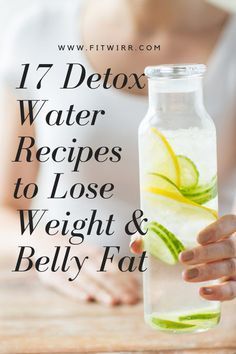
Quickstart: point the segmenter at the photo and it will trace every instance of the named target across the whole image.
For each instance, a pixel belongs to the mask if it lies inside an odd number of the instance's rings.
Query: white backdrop
[[[13,21],[23,12],[27,9],[31,7],[34,2],[38,2],[38,0],[0,0],[0,46],[1,46],[4,35]]]
[[[68,0],[0,0],[0,54],[1,56],[1,51],[3,39],[8,29],[15,20],[21,17],[21,15],[25,13],[26,11],[30,10],[30,8],[35,6],[39,7],[44,6],[58,6],[59,3]],[[52,4],[55,3],[55,5]]]

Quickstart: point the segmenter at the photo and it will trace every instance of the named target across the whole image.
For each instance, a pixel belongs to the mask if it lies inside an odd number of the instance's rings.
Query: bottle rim
[[[153,66],[149,66],[145,68],[144,72],[147,77],[150,78],[169,78],[174,79],[197,76],[199,77],[203,76],[206,70],[206,65],[202,64],[165,64],[163,65]]]

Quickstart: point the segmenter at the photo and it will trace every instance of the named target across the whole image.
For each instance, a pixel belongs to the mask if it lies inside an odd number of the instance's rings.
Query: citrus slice
[[[177,158],[172,148],[165,137],[160,131],[153,127],[152,127],[150,131],[150,139],[148,142],[150,149],[148,156],[151,161],[150,156],[153,156],[152,168],[155,172],[165,176],[175,183],[178,187],[180,184],[180,172]]]
[[[145,250],[149,252],[153,257],[157,258],[166,263],[172,265],[176,264],[178,261],[178,254],[184,250],[184,246],[174,234],[168,230],[162,225],[156,222],[151,222],[148,226],[148,231],[144,238],[144,244]]]
[[[217,178],[218,177],[214,176],[209,183],[202,185],[196,186],[196,187],[184,190],[181,191],[184,196],[194,202],[200,204],[204,204],[217,196]]]
[[[188,189],[193,188],[198,184],[199,174],[197,167],[191,159],[187,157],[182,155],[178,155],[177,158],[180,170],[180,190],[190,188]]]
[[[156,220],[158,218],[162,225],[167,226],[173,234],[181,236],[181,241],[186,248],[191,247],[196,243],[196,238],[199,232],[217,219],[217,214],[215,210],[199,205],[176,193],[154,187],[149,187],[142,195],[142,208],[149,216],[149,220]]]
[[[195,325],[188,323],[174,321],[152,316],[151,319],[150,318],[152,324],[159,329],[166,330],[174,330],[178,331],[190,329],[194,329]]]
[[[168,178],[158,173],[149,173],[145,176],[144,181],[144,190],[150,188],[159,188],[163,190],[168,191],[177,195],[182,195],[180,191],[176,185]]]
[[[178,194],[175,192],[164,189],[157,187],[146,187],[145,190],[153,194],[160,195],[164,197],[182,204],[184,204],[192,208],[196,211],[196,213],[200,211],[201,212],[207,214],[212,214],[210,215],[214,218],[214,222],[216,218],[217,220],[218,215],[216,211],[214,210],[198,204],[188,199],[180,194]]]

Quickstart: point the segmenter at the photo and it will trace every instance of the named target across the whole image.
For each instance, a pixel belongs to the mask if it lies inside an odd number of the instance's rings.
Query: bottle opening
[[[146,67],[144,72],[147,77],[150,78],[167,78],[174,79],[192,77],[202,77],[206,70],[206,65],[202,64],[164,64],[166,65],[150,66]]]

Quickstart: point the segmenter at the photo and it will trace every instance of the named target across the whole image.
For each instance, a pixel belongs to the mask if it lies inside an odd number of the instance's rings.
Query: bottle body
[[[210,302],[200,297],[199,288],[204,284],[184,282],[181,275],[184,268],[178,260],[178,256],[181,251],[197,246],[197,235],[205,227],[216,220],[218,207],[217,194],[216,134],[214,125],[204,108],[199,95],[201,83],[201,79],[192,78],[184,79],[165,80],[160,84],[156,79],[150,86],[152,97],[151,108],[139,128],[140,183],[141,199],[141,208],[148,219],[147,232],[144,238],[144,243],[147,254],[147,270],[144,274],[144,309],[146,322],[154,328],[167,331],[178,332],[194,332],[206,330],[214,326],[218,323],[220,315],[220,306],[218,302]]]

